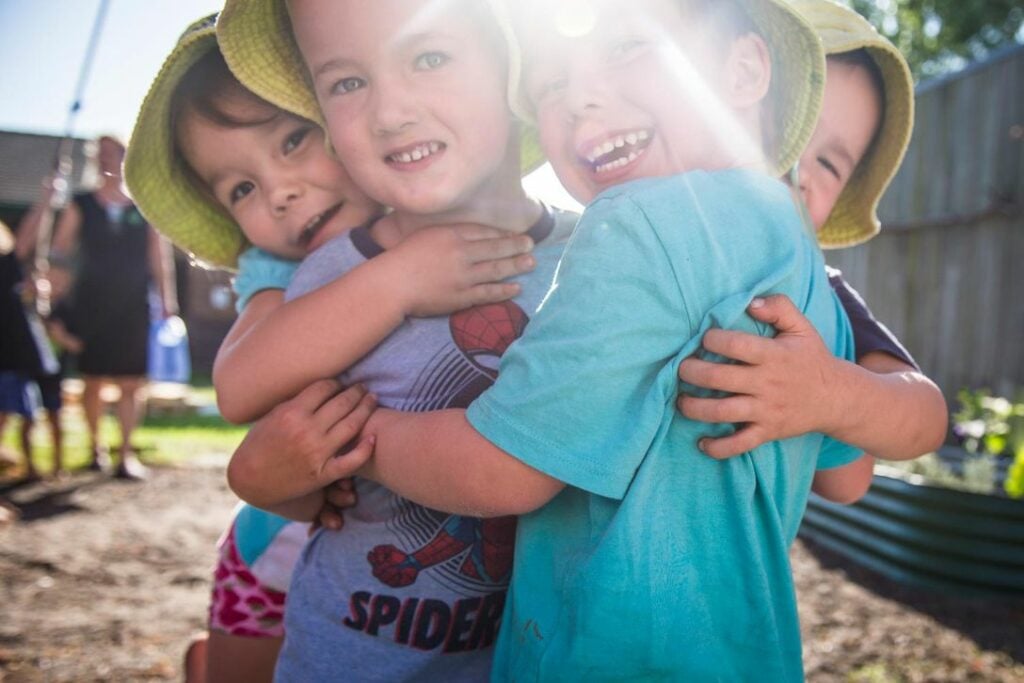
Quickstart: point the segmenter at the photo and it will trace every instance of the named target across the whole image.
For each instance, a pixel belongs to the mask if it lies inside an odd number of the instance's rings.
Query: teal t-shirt
[[[240,313],[255,294],[267,289],[286,289],[299,265],[298,261],[281,258],[257,247],[250,247],[242,252],[238,261],[238,272],[232,283],[236,296],[236,311]]]
[[[703,333],[713,326],[770,336],[771,330],[749,318],[745,309],[755,295],[786,293],[813,322],[834,354],[852,360],[853,346],[849,323],[828,283],[821,254],[801,226],[785,185],[750,171],[733,170],[637,181],[605,192],[587,208],[563,256],[552,288],[522,337],[503,357],[497,383],[468,408],[467,418],[482,435],[523,462],[568,484],[548,505],[519,519],[513,575],[492,674],[495,680],[726,680],[792,681],[802,679],[800,635],[788,552],[804,510],[815,468],[852,463],[860,452],[816,433],[768,444],[734,458],[719,462],[698,452],[696,442],[710,427],[684,419],[675,410],[678,362],[698,350]]]

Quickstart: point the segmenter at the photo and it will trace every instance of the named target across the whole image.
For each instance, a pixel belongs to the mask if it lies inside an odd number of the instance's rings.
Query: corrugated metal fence
[[[881,204],[882,234],[860,247],[826,252],[826,256],[864,296],[877,317],[891,328],[915,356],[924,371],[940,385],[949,400],[962,387],[987,388],[1007,396],[1024,387],[1024,133],[1024,47],[1016,46],[960,73],[918,87],[914,136],[908,155]]]

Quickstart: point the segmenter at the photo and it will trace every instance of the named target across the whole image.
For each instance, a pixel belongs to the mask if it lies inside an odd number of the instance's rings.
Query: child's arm
[[[371,417],[364,433],[374,441],[374,455],[356,474],[380,482],[397,493],[428,507],[462,515],[485,517],[525,514],[542,506],[563,489],[564,483],[525,464],[486,439],[467,421],[464,410],[454,409],[424,413],[407,413],[381,409]]]
[[[740,362],[736,364],[713,363],[691,357],[680,363],[679,378],[691,384],[736,394],[723,400],[680,396],[679,409],[688,418],[708,422],[738,422],[746,425],[730,437],[702,440],[702,451],[718,459],[742,453],[764,442],[817,431],[884,459],[900,460],[913,458],[937,448],[945,437],[947,410],[941,392],[928,378],[905,363],[883,353],[867,354],[858,365],[835,358],[828,352],[814,328],[787,298],[778,296],[765,298],[760,306],[751,305],[750,314],[759,321],[774,325],[780,333],[773,340],[717,328],[704,335],[703,348]]]
[[[233,455],[228,467],[227,476],[230,487],[239,497],[253,505],[288,518],[304,521],[312,521],[323,506],[325,499],[324,487],[353,473],[372,454],[373,440],[365,438],[349,448],[375,407],[375,399],[361,385],[344,390],[336,380],[324,379],[311,385],[294,398],[279,405],[254,425]]]
[[[221,413],[233,423],[253,420],[319,378],[339,374],[382,341],[409,316],[424,316],[450,312],[482,303],[509,299],[518,292],[518,285],[499,281],[533,268],[532,243],[528,236],[513,235],[481,226],[466,226],[426,228],[329,284],[280,307],[222,346],[213,370]]]

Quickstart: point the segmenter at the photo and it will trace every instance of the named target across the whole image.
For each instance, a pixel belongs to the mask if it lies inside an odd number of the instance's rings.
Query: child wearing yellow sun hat
[[[821,218],[817,221],[819,243],[826,248],[853,246],[869,239],[879,232],[880,226],[876,213],[879,200],[899,167],[910,141],[914,114],[913,81],[907,64],[902,54],[865,19],[849,8],[828,0],[792,0],[793,7],[800,12],[821,38],[827,58],[826,99],[835,71],[840,79],[851,69],[860,71],[869,82],[873,92],[861,93],[861,99],[877,98],[878,109],[868,144],[860,158],[836,178],[838,191],[823,202]],[[801,160],[801,171],[808,172],[810,166],[821,165],[822,146],[827,145],[829,134],[834,138],[841,133],[836,130],[842,123],[836,122],[831,128],[813,136]],[[843,106],[858,104],[837,94],[832,108],[827,101],[819,121],[819,128],[830,125],[829,118],[836,116]]]
[[[871,433],[869,440],[843,435],[869,452],[889,460],[907,460],[934,449],[944,439],[947,411],[940,389],[924,375],[902,343],[874,317],[864,301],[835,268],[827,268],[830,281],[853,324],[857,366],[833,358],[828,372],[835,387],[842,381],[869,393],[834,390],[815,396],[808,392],[783,391],[785,376],[794,387],[811,371],[814,348],[792,341],[807,331],[789,303],[776,296],[750,312],[757,320],[775,325],[780,333],[771,363],[736,350],[754,343],[748,334],[719,330],[704,346],[740,363],[727,366],[691,358],[681,363],[679,378],[707,389],[724,389],[726,381],[749,387],[777,386],[776,390],[762,396],[750,390],[745,414],[721,411],[726,401],[683,396],[679,403],[684,416],[710,422],[744,422],[744,428],[724,438],[704,440],[703,450],[715,457],[726,457],[751,446],[750,438],[756,431],[761,439],[774,438],[781,427],[800,415],[804,425],[817,425],[815,416],[839,410],[851,415],[850,404],[862,406],[856,413]],[[825,249],[851,246],[870,239],[880,229],[875,207],[907,149],[913,122],[913,84],[904,57],[859,14],[830,0],[794,0],[793,5],[821,37],[826,53],[826,79],[822,113],[799,162],[798,183],[820,243]],[[831,500],[850,503],[864,493],[871,482],[873,456],[865,455],[847,467],[817,472],[813,491]],[[790,397],[785,403],[776,400],[781,394]]]

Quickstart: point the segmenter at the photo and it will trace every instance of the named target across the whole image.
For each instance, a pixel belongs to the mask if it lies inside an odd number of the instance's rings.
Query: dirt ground
[[[22,520],[0,527],[0,586],[3,609],[0,624],[0,681],[7,683],[45,681],[147,681],[180,680],[181,655],[191,635],[203,627],[215,541],[228,518],[235,499],[227,489],[219,466],[155,470],[145,483],[126,483],[91,474],[77,474],[67,482],[19,487],[0,493],[21,506]],[[1024,602],[971,601],[904,588],[866,571],[848,567],[841,559],[799,542],[792,551],[805,639],[805,664],[809,681],[1000,681],[1024,682]]]

